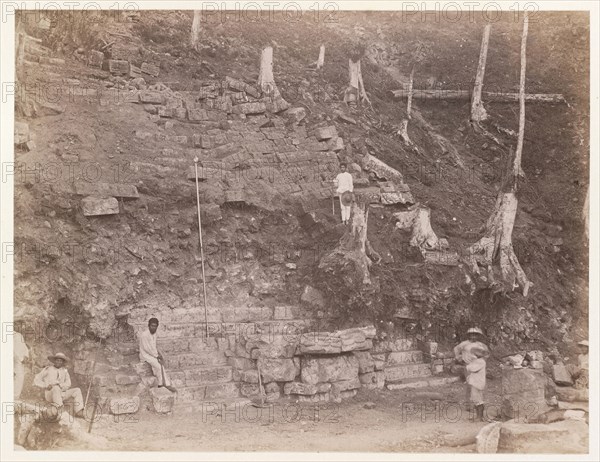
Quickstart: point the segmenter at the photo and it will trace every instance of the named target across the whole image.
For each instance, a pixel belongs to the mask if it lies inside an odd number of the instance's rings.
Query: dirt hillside
[[[476,71],[483,19],[458,23],[430,22],[384,13],[337,12],[331,23],[305,15],[298,22],[279,18],[259,21],[209,20],[203,26],[199,51],[188,47],[191,12],[143,12],[128,20],[103,16],[85,27],[59,20],[51,31],[28,30],[66,64],[49,68],[29,67],[22,79],[28,86],[47,85],[60,108],[42,108],[34,118],[17,113],[17,120],[27,121],[37,149],[16,151],[15,160],[25,167],[15,178],[15,305],[24,307],[41,324],[75,325],[76,336],[64,337],[69,349],[86,337],[109,338],[119,329],[118,316],[137,307],[202,307],[195,188],[186,176],[193,156],[167,159],[174,143],[140,140],[137,131],[155,132],[165,129],[138,105],[111,101],[68,96],[68,89],[78,86],[108,89],[127,88],[127,81],[87,65],[87,53],[113,41],[112,54],[153,61],[161,69],[158,77],[143,75],[148,84],[162,83],[173,91],[198,91],[201,82],[229,76],[255,85],[262,46],[274,47],[274,77],[284,99],[294,107],[305,107],[307,115],[300,125],[311,127],[334,122],[346,145],[337,157],[354,162],[358,155],[371,154],[401,172],[416,201],[430,208],[432,229],[460,254],[480,237],[505,173],[518,124],[518,104],[489,104],[487,128],[500,143],[470,128],[468,101],[415,101],[409,132],[415,148],[407,147],[395,133],[405,113],[405,102],[393,99],[391,91],[401,88],[415,64],[415,88],[470,89]],[[374,207],[369,214],[368,238],[382,260],[370,269],[380,288],[376,293],[340,294],[338,280],[324,277],[317,269],[321,257],[334,248],[344,231],[331,212],[331,199],[315,198],[314,216],[318,227],[307,228],[298,209],[271,200],[268,191],[254,204],[220,203],[208,188],[203,190],[208,293],[212,306],[272,306],[298,303],[305,286],[320,288],[326,295],[330,322],[347,326],[366,319],[388,329],[398,309],[409,308],[421,334],[451,344],[468,324],[481,323],[497,351],[557,347],[567,353],[568,343],[587,337],[587,246],[581,214],[589,180],[589,25],[587,16],[579,13],[538,13],[529,28],[527,92],[562,93],[569,104],[528,104],[523,161],[526,177],[519,191],[519,206],[512,238],[517,256],[533,286],[527,298],[516,292],[500,294],[486,288],[473,290],[461,267],[428,264],[409,245],[410,236],[395,228],[393,214],[399,207]],[[521,22],[508,15],[493,24],[485,81],[486,87],[517,92]],[[108,217],[85,217],[72,190],[73,179],[135,184],[140,199],[120,202],[120,214]],[[347,84],[348,55],[357,44],[365,49],[362,76],[373,107],[347,108],[341,100]],[[326,62],[322,73],[310,69],[322,43],[326,46]],[[343,110],[355,123],[341,122],[334,111]],[[30,174],[36,164],[42,167],[42,175]]]

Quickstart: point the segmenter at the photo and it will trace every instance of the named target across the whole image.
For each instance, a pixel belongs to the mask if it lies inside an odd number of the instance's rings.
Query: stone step
[[[207,344],[203,338],[193,337],[187,337],[183,338],[173,338],[157,339],[157,348],[168,358],[181,354],[194,354],[202,356],[208,353],[217,354],[222,354],[228,348],[229,344],[225,346],[221,345],[221,339],[211,339]],[[128,356],[139,356],[139,345],[137,341],[121,342],[116,345],[116,349],[121,355]]]
[[[386,385],[387,390],[392,390],[411,389],[418,388],[435,387],[442,386],[458,382],[460,381],[460,377],[453,376],[449,377],[419,377],[410,379],[406,379],[401,382],[397,383],[390,383]]]
[[[414,350],[417,346],[417,341],[414,337],[406,336],[406,337],[393,340],[385,340],[374,342],[374,346],[371,352],[377,354],[380,353],[385,353],[403,351],[407,351]]]
[[[239,383],[233,382],[225,382],[221,383],[215,383],[181,387],[177,387],[177,402],[194,402],[199,403],[203,401],[214,402],[218,402],[221,400],[226,400],[240,397],[240,388]]]
[[[168,369],[169,375],[175,387],[188,387],[205,386],[209,384],[232,382],[233,367],[226,365],[219,365],[217,366],[202,367],[179,369]]]
[[[169,167],[163,166],[153,163],[138,161],[134,161],[129,164],[133,172],[138,173],[149,174],[154,175],[159,177],[168,176],[181,176],[181,170],[173,167]]]
[[[311,324],[311,320],[303,319],[269,320],[250,322],[225,322],[217,321],[211,322],[209,317],[209,337],[213,337],[225,335],[234,335],[239,336],[243,334],[251,335],[259,330],[276,334],[279,333],[288,333],[288,335],[292,335],[296,333],[300,334],[303,328],[307,327]],[[161,319],[161,323],[158,342],[164,342],[168,339],[188,339],[203,340],[206,335],[206,324],[202,322],[173,322]],[[134,327],[135,331],[140,332],[147,328],[147,320],[137,322],[132,320],[128,323]]]
[[[167,365],[171,370],[186,369],[192,367],[205,367],[227,365],[227,359],[223,351],[208,351],[204,352],[187,352],[172,354],[164,353]]]
[[[388,354],[386,366],[393,366],[405,364],[423,363],[423,352],[420,350],[410,350],[406,351],[394,351]]]
[[[415,364],[405,364],[386,367],[384,371],[386,383],[395,382],[399,382],[407,379],[421,377],[427,377],[432,375],[430,365],[425,363],[417,363]]]

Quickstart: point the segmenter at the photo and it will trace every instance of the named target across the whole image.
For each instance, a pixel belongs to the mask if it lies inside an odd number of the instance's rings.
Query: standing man
[[[478,419],[484,422],[484,390],[486,386],[486,360],[489,356],[489,350],[484,341],[485,337],[481,329],[474,327],[467,330],[467,340],[462,342],[454,348],[455,359],[466,366],[465,376],[466,378],[466,395],[467,405],[474,405]]]
[[[341,163],[340,166],[341,173],[339,173],[333,181],[336,187],[336,191],[339,195],[340,200],[342,223],[348,224],[351,210],[353,186],[353,180],[352,175],[348,172],[346,163]]]
[[[157,335],[156,333],[159,323],[158,319],[153,317],[148,320],[148,329],[143,331],[139,336],[140,361],[144,361],[151,365],[154,376],[157,378],[158,383],[158,387],[164,387],[175,394],[176,390],[172,385],[164,369],[164,358],[157,348]]]
[[[20,397],[22,391],[25,375],[25,368],[23,363],[30,357],[29,350],[20,331],[22,329],[23,321],[22,317],[15,316],[14,321],[15,322],[14,326],[15,330],[13,339],[14,343],[13,357],[14,375],[14,394],[17,401]]]
[[[58,413],[57,417],[61,415],[64,402],[68,400],[73,402],[74,414],[77,417],[83,417],[84,402],[80,388],[71,388],[71,381],[69,373],[65,366],[68,359],[62,352],[57,354],[48,356],[48,359],[54,364],[44,368],[34,377],[34,385],[45,390],[45,397],[46,401],[56,406]]]

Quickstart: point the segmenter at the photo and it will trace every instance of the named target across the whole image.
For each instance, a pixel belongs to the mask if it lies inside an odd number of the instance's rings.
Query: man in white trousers
[[[157,336],[156,332],[158,328],[159,323],[158,319],[153,317],[148,322],[148,329],[144,330],[139,336],[139,354],[140,360],[149,363],[152,368],[153,374],[157,379],[158,383],[158,387],[164,387],[172,392],[176,392],[176,389],[172,386],[170,381],[164,368],[164,358],[157,348]]]
[[[344,162],[340,164],[341,173],[339,173],[333,181],[336,187],[336,191],[338,194],[340,199],[341,215],[342,221],[344,224],[348,224],[350,218],[351,206],[351,199],[345,206],[343,196],[345,192],[353,193],[353,180],[352,175],[347,171],[347,166]]]

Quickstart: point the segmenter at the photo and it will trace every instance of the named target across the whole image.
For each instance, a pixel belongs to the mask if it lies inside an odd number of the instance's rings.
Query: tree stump
[[[492,266],[497,263],[500,269],[501,283],[507,291],[512,291],[516,287],[521,287],[523,296],[527,296],[531,284],[520,265],[513,248],[512,241],[512,233],[518,202],[514,192],[502,193],[498,196],[494,210],[487,222],[483,237],[469,248],[469,263],[472,271],[479,274],[479,265],[489,268],[488,275],[493,283],[496,279],[493,272]]]

